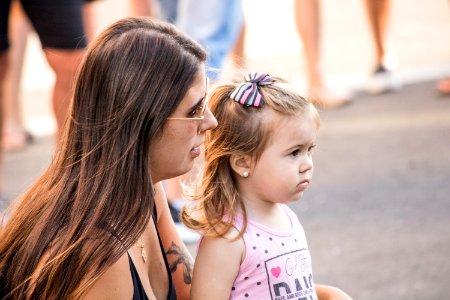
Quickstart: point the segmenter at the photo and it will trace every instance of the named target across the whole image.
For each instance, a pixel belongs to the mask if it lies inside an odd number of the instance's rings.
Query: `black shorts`
[[[81,49],[86,47],[86,38],[83,24],[82,7],[84,0],[20,0],[22,7],[38,35],[43,48],[68,49]],[[8,23],[11,0],[0,0],[0,51],[4,51],[9,47],[8,36]]]

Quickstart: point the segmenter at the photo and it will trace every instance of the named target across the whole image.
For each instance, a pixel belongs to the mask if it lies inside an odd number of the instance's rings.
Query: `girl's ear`
[[[229,161],[232,169],[238,176],[243,177],[245,178],[249,176],[251,170],[252,164],[252,159],[250,155],[231,155]]]

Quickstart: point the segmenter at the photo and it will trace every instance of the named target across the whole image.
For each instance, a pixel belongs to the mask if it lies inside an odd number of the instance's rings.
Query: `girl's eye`
[[[308,150],[309,153],[313,151],[312,150],[317,146],[315,145],[313,145],[309,147]]]
[[[294,157],[295,157],[299,155],[300,151],[300,150],[299,151],[298,149],[293,151],[289,154]]]

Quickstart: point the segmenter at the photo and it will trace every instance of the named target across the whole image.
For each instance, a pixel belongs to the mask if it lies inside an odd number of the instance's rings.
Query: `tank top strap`
[[[126,250],[129,262],[133,285],[134,291],[133,300],[149,299],[146,294],[139,276],[135,266],[129,254],[127,249],[122,241],[113,230],[110,230],[111,235],[115,237],[123,246]],[[160,248],[164,261],[169,281],[169,290],[167,300],[176,300],[176,293],[171,271],[169,265],[164,249],[157,225],[157,211],[155,205],[153,212],[153,222],[158,238]]]
[[[146,293],[141,281],[137,270],[131,258],[127,252],[132,279],[133,287],[133,300],[147,300],[149,299]]]
[[[137,270],[129,254],[128,250],[125,245],[122,241],[116,234],[112,229],[110,232],[112,236],[114,236],[122,245],[125,249],[127,254],[133,286],[133,300],[147,300],[149,299],[146,293],[141,281]]]
[[[176,300],[176,294],[175,287],[173,283],[172,275],[170,267],[167,258],[162,242],[157,225],[157,212],[156,207],[155,205],[153,212],[153,220],[159,243],[161,251],[164,261],[169,280],[169,291],[167,299],[170,300]]]

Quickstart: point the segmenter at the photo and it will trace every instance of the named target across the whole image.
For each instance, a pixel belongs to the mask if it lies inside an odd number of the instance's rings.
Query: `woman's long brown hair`
[[[108,267],[118,260],[143,232],[153,212],[154,198],[150,166],[155,157],[149,157],[149,146],[161,132],[168,116],[174,111],[201,70],[199,65],[206,60],[206,53],[198,44],[180,33],[173,26],[143,18],[127,18],[113,24],[100,35],[88,50],[78,74],[70,115],[51,165],[17,202],[9,221],[0,231],[0,293],[6,299],[68,299],[79,298]]]

